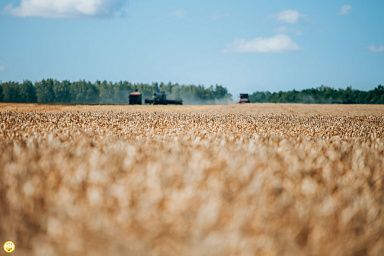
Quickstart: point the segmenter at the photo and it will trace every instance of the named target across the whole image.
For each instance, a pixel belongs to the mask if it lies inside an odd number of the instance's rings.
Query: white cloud
[[[295,51],[300,49],[298,45],[288,36],[283,34],[279,34],[271,37],[258,37],[252,40],[238,39],[235,40],[223,51],[228,52],[251,53],[280,53],[290,51]]]
[[[181,9],[178,9],[174,11],[173,10],[172,15],[176,17],[181,18],[185,17],[187,15],[186,11]]]
[[[22,0],[18,6],[9,5],[6,7],[6,11],[15,16],[22,17],[36,17],[61,18],[79,16],[111,16],[121,14],[124,10],[124,6],[127,2],[127,0]]]
[[[372,45],[367,48],[372,52],[380,53],[384,53],[384,45]]]
[[[339,11],[339,15],[344,16],[349,15],[352,10],[352,6],[348,4],[346,4],[342,6],[341,7]]]
[[[301,15],[297,10],[289,9],[281,12],[276,15],[277,20],[281,22],[286,23],[294,24],[298,22],[301,16]]]

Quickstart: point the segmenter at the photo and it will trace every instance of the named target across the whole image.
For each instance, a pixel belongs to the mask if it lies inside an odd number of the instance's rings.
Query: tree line
[[[102,81],[91,82],[83,80],[71,82],[67,80],[61,81],[50,79],[45,79],[40,81],[34,82],[27,80],[20,82],[1,82],[0,87],[0,102],[15,102],[38,103],[85,104],[127,104],[129,93],[135,90],[141,92],[144,98],[151,98],[157,90],[163,91],[167,93],[167,97],[171,99],[181,99],[187,104],[211,104],[221,102],[230,101],[232,96],[224,86],[216,85],[207,87],[200,85],[181,85],[177,83],[153,83],[149,84],[145,83],[131,83],[127,81],[114,82]]]
[[[350,87],[343,89],[336,89],[322,85],[317,88],[306,89],[298,91],[296,90],[273,92],[266,91],[264,92],[255,92],[249,95],[250,100],[251,102],[268,103],[266,102],[275,103],[299,103],[342,104],[384,104],[384,85],[379,85],[373,89],[368,91],[357,90]]]
[[[185,104],[205,104],[226,103],[232,101],[232,96],[225,87],[216,84],[208,87],[201,85],[186,85],[175,83],[131,83],[127,81],[112,82],[104,81],[100,81],[92,82],[83,80],[71,82],[67,80],[61,81],[50,79],[45,79],[40,81],[34,82],[27,80],[20,82],[9,81],[0,83],[0,102],[52,103],[71,104],[128,104],[128,96],[132,91],[137,90],[141,92],[144,98],[151,98],[157,90],[164,91],[170,99],[182,99]],[[255,92],[249,95],[250,101],[256,103],[317,103],[340,104],[384,104],[384,85],[379,85],[372,90],[366,91],[358,90],[351,87],[343,89],[336,89],[323,85],[319,87],[309,89],[272,92],[267,91]]]

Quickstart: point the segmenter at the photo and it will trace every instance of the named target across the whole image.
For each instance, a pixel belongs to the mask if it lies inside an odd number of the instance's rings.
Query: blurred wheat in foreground
[[[384,255],[384,106],[253,105],[241,106],[184,106],[176,107],[136,106],[50,106],[1,104],[0,110],[0,241],[13,240],[16,244],[16,255]]]

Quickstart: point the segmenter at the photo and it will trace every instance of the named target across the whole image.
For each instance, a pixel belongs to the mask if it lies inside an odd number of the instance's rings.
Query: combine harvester
[[[181,105],[183,104],[182,100],[168,100],[166,97],[166,93],[164,92],[156,92],[154,95],[153,99],[145,99],[145,104],[162,105]]]
[[[181,105],[183,104],[182,100],[169,100],[166,98],[166,94],[167,93],[158,91],[154,95],[153,99],[146,99],[144,100],[145,104],[162,105]],[[137,89],[129,94],[129,104],[132,105],[141,105],[142,103],[142,95]]]
[[[240,96],[239,102],[237,102],[241,104],[246,103],[250,103],[249,96],[249,95],[245,93],[241,93]]]

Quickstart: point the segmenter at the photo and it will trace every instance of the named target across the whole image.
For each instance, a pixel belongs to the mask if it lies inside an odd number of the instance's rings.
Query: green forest
[[[71,82],[67,80],[61,81],[50,79],[45,79],[41,81],[33,82],[26,80],[22,82],[0,82],[0,102],[50,103],[51,104],[128,104],[128,96],[130,92],[137,90],[141,92],[144,98],[151,98],[157,90],[166,92],[169,99],[182,99],[185,104],[207,104],[226,103],[231,102],[233,98],[226,88],[220,85],[214,85],[207,87],[200,85],[186,85],[175,83],[131,83],[126,81],[114,82],[100,81],[92,82],[83,80]],[[268,91],[251,93],[249,96],[251,102],[256,103],[317,103],[340,104],[384,104],[384,85],[378,85],[374,89],[367,91],[358,90],[351,87],[343,89],[336,89],[325,86],[310,89],[273,92]]]
[[[298,91],[296,90],[273,92],[255,92],[249,95],[250,101],[252,102],[265,103],[269,102],[274,103],[307,103],[330,104],[384,104],[384,86],[380,85],[371,90],[367,91],[358,90],[351,87],[348,87],[344,89],[336,89],[322,85],[317,88],[306,89]]]
[[[137,90],[142,93],[143,98],[151,98],[157,90],[164,91],[169,99],[182,99],[185,104],[211,104],[228,102],[232,100],[232,95],[228,92],[226,88],[220,85],[205,87],[201,85],[181,85],[177,83],[154,83],[150,84],[142,83],[131,83],[126,81],[114,82],[100,81],[92,82],[83,80],[72,82],[66,80],[62,81],[58,81],[53,79],[45,79],[34,83],[27,80],[21,83],[17,82],[2,82],[0,88],[0,102],[15,102],[38,103],[63,104],[128,104],[128,96],[132,91]]]

